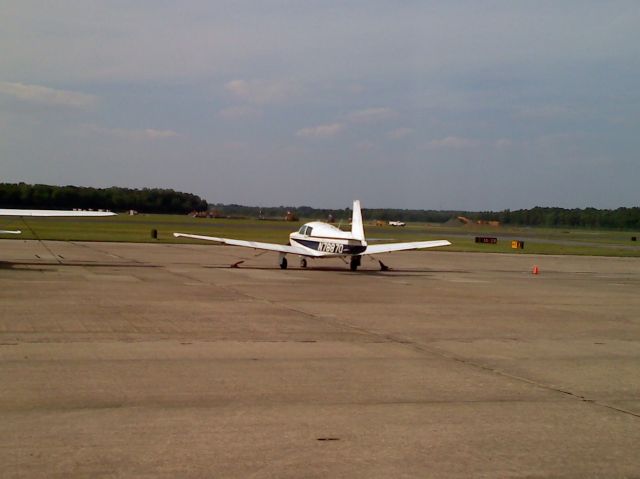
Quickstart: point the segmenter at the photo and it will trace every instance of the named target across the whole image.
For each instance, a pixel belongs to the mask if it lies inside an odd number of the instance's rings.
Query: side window
[[[312,227],[307,227],[306,235],[311,236],[312,232]]]

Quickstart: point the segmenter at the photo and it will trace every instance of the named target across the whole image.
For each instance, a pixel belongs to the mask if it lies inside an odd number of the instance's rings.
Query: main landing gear
[[[361,256],[352,256],[350,260],[350,270],[352,271],[356,271],[359,265],[360,267],[361,263]]]
[[[282,270],[287,269],[288,265],[288,262],[285,255],[281,253],[279,260],[279,265]],[[300,261],[300,267],[303,268],[307,268],[307,259],[305,258],[301,258]]]

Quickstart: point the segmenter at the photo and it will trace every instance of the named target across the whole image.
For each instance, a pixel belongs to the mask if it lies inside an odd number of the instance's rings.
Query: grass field
[[[120,215],[115,217],[97,218],[0,218],[0,229],[19,229],[24,232],[21,236],[4,235],[0,237],[19,240],[23,239],[136,242],[164,242],[168,243],[189,242],[183,239],[175,239],[171,234],[176,231],[188,233],[279,243],[286,243],[290,232],[297,229],[303,222],[270,221],[251,219],[198,219],[187,216],[169,215],[140,215],[134,216]],[[640,232],[629,232],[598,230],[499,227],[479,226],[449,227],[431,224],[410,224],[404,227],[376,226],[370,223],[364,223],[368,241],[395,242],[440,239],[448,239],[453,244],[445,249],[452,251],[509,253],[524,254],[563,254],[609,256],[640,256],[640,243],[631,241],[632,236],[640,237]],[[490,236],[498,238],[498,244],[477,244],[474,240],[475,236]],[[511,249],[511,241],[516,239],[525,241],[525,248],[521,250]],[[153,240],[151,230],[157,230],[158,238]]]

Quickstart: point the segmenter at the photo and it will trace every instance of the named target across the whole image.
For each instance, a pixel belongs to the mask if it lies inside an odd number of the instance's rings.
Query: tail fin
[[[355,200],[353,205],[352,227],[351,231],[353,238],[357,240],[365,241],[364,229],[363,224],[360,202],[359,200]]]

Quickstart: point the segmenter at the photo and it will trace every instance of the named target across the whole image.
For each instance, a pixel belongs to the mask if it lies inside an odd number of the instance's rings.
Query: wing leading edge
[[[325,253],[305,248],[293,246],[259,242],[232,239],[181,233],[173,233],[174,237],[182,237],[216,242],[234,246],[245,247],[262,250],[273,251],[311,257],[318,257],[325,256]]]
[[[49,217],[72,217],[70,216],[89,217],[116,216],[116,213],[104,211],[87,211],[83,210],[79,211],[67,210],[39,210],[17,209],[0,209],[0,216],[20,216]]]

